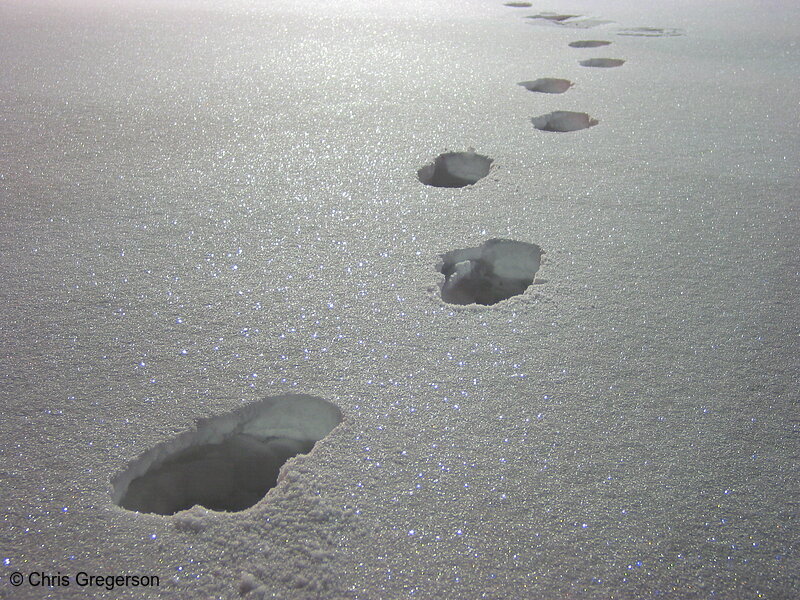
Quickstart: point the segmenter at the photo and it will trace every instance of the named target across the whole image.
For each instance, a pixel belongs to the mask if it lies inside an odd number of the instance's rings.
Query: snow
[[[502,0],[335,0],[317,5],[286,0],[9,0],[0,7],[0,395],[0,565],[0,599],[255,598],[365,600],[390,598],[777,599],[800,597],[797,527],[798,276],[798,82],[797,3],[549,0],[530,9],[505,7]],[[218,511],[196,506],[167,515],[121,508],[122,475],[156,473],[183,450],[205,453],[198,431],[232,432],[225,423],[258,423],[257,430],[232,434],[232,462],[268,453],[264,432],[290,411],[251,421],[242,414],[264,400],[293,394],[318,398],[342,413],[342,422],[330,431],[305,410],[293,418],[293,431],[313,425],[314,450],[284,461],[278,484],[245,510]],[[536,245],[547,252],[525,291],[491,305],[449,303],[442,295],[444,256],[456,251],[462,280],[485,267],[485,242],[494,238]],[[443,154],[470,149],[492,161],[486,176],[461,188],[424,185],[417,172]],[[84,588],[74,581],[76,573],[160,576],[159,587]],[[585,114],[597,125],[564,133],[538,131],[530,119],[560,111]],[[70,585],[10,587],[13,572],[69,576]],[[529,93],[516,83],[556,77],[576,84],[563,94]],[[586,30],[526,17],[542,11],[608,22]],[[601,57],[626,59],[623,68],[583,68],[578,61]],[[227,470],[207,470],[198,492],[218,490]],[[530,261],[511,251],[510,271],[531,273]],[[584,37],[613,43],[596,49],[568,47]]]

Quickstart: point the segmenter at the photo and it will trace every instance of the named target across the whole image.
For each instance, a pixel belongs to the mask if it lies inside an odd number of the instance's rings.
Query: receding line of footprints
[[[553,132],[570,132],[588,128],[598,124],[598,120],[585,113],[566,111],[556,111],[551,113],[532,118],[532,123],[537,130]],[[583,29],[611,22],[609,21],[583,17],[579,15],[550,13],[546,12],[530,16],[525,18],[565,26]],[[543,78],[533,81],[521,82],[520,85],[532,92],[551,93],[564,93],[574,84],[567,79]],[[612,58],[591,58],[578,61],[581,66],[593,68],[611,68],[621,66],[626,62],[622,59]],[[601,40],[579,40],[570,43],[569,47],[579,49],[598,48],[610,45],[611,41]]]
[[[538,245],[512,240],[490,239],[478,247],[454,250],[441,255],[438,269],[444,276],[444,281],[440,283],[441,297],[444,302],[457,305],[479,304],[489,306],[521,294],[534,282],[544,252]],[[419,169],[417,174],[420,182],[434,187],[459,188],[474,184],[489,174],[493,160],[470,149],[465,152],[447,152],[436,157],[432,163]],[[586,113],[567,111],[555,111],[531,119],[533,126],[539,131],[564,133],[586,129],[596,125],[600,122]],[[525,17],[533,22],[577,29],[586,29],[613,22],[579,15],[543,12]],[[545,77],[517,84],[530,92],[550,94],[566,93],[574,84],[568,79]],[[669,37],[683,35],[681,30],[647,27],[617,29],[618,36]],[[613,68],[622,66],[626,61],[618,58],[593,57],[577,61],[580,66],[591,68]],[[578,40],[568,43],[569,47],[577,49],[591,49],[609,46],[612,42],[605,40]],[[506,2],[505,6],[515,8],[530,8],[531,2]]]
[[[215,511],[238,512],[255,505],[287,475],[283,468],[290,458],[310,452],[344,420],[341,411],[333,404],[321,398],[307,395],[272,396],[213,418],[199,420],[193,430],[188,430],[142,454],[112,479],[112,499],[117,506],[132,511],[162,515],[172,515],[199,505]],[[523,293],[533,284],[544,252],[538,245],[520,241],[494,238],[476,247],[453,250],[440,255],[438,270],[445,278],[440,285],[442,301],[454,305],[493,305]],[[459,188],[472,185],[489,174],[493,160],[470,149],[465,152],[445,152],[418,171],[419,180],[426,185],[447,188]],[[541,131],[570,132],[591,127],[599,122],[583,112],[556,111],[532,119],[533,125]],[[572,87],[572,81],[556,78],[542,78],[518,84],[531,92],[561,95]],[[541,13],[529,19],[576,28],[585,28],[608,22],[571,15]],[[682,35],[679,31],[645,27],[620,30],[617,35],[640,36],[667,36]],[[196,514],[188,514],[174,522],[179,526],[198,532],[205,527],[204,520]],[[621,59],[591,58],[578,62],[585,67],[617,67],[625,63]],[[612,43],[604,40],[581,40],[569,43],[571,48],[599,48]],[[530,2],[507,2],[506,7],[531,7]]]

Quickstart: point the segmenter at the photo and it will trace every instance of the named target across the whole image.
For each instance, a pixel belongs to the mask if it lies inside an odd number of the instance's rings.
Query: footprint
[[[451,152],[438,155],[433,164],[420,168],[417,173],[419,180],[426,185],[451,188],[462,187],[473,184],[488,175],[493,159],[477,154],[472,149],[465,152]]]
[[[441,255],[442,261],[437,269],[445,276],[445,280],[441,285],[441,296],[444,301],[451,304],[462,305],[474,304],[491,305],[523,293],[533,282],[544,252],[538,245],[506,239],[490,239],[478,247],[451,251]]]
[[[526,17],[526,18],[531,19],[540,19],[549,21],[554,22],[561,22],[579,17],[581,15],[569,15],[546,12],[544,13],[539,13],[539,14]]]
[[[546,12],[526,17],[533,20],[538,20],[563,27],[581,29],[586,29],[606,24],[613,23],[613,21],[586,17],[579,15],[571,15]]]
[[[281,469],[288,459],[311,451],[316,442],[328,435],[342,420],[342,414],[336,406],[322,399],[306,395],[284,395],[269,398],[217,417],[199,420],[195,430],[185,432],[145,453],[133,462],[112,481],[114,503],[127,510],[168,515],[199,505],[215,511],[241,511],[254,505],[281,480]]]
[[[609,68],[617,67],[622,66],[626,61],[621,59],[599,58],[586,59],[588,60],[579,61],[579,65],[586,67]]]
[[[656,37],[673,37],[686,35],[683,30],[676,28],[666,28],[644,27],[637,27],[631,28],[620,29],[616,35],[627,36]]]
[[[548,114],[532,118],[531,120],[534,126],[539,130],[553,132],[568,132],[575,131],[591,127],[598,124],[598,120],[591,118],[588,114],[568,111],[556,111]]]
[[[596,40],[581,40],[579,41],[575,41],[568,44],[570,47],[577,48],[593,48],[605,46],[612,44],[610,41]]]
[[[532,6],[532,3],[528,2],[508,2],[504,4],[504,5],[508,7],[523,8],[527,8]]]
[[[517,84],[524,87],[529,91],[556,94],[564,93],[574,84],[567,79],[545,78],[541,78],[533,81],[521,82]]]

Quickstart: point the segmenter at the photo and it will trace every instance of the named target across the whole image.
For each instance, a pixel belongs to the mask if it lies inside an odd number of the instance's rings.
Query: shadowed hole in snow
[[[537,244],[504,239],[490,239],[478,247],[451,251],[441,255],[441,262],[437,268],[445,277],[445,281],[441,284],[441,296],[444,301],[451,304],[464,305],[472,304],[491,305],[523,293],[533,282],[544,252]]]
[[[526,17],[528,19],[542,23],[547,23],[563,27],[581,29],[587,29],[601,25],[612,23],[612,21],[576,15],[560,14],[548,12],[544,12]]]
[[[198,420],[195,430],[185,432],[143,454],[112,480],[112,498],[119,507],[134,511],[170,515],[197,505],[216,511],[241,511],[254,505],[281,480],[281,468],[291,457],[311,451],[316,442],[328,435],[342,420],[341,410],[321,398],[305,395],[283,395],[268,398],[214,418]]]
[[[581,66],[588,67],[609,68],[622,66],[626,60],[619,59],[603,58],[593,58],[588,60],[579,61]]]
[[[419,180],[426,185],[451,188],[462,187],[473,184],[488,175],[493,159],[477,154],[472,150],[465,152],[452,152],[439,155],[432,164],[421,168],[417,172]]]
[[[520,82],[518,85],[525,87],[528,91],[555,94],[565,93],[573,84],[573,83],[565,79],[549,78],[542,78],[532,81]]]
[[[556,111],[541,116],[532,118],[531,121],[536,128],[543,131],[558,132],[568,132],[575,131],[591,127],[599,123],[599,121],[590,117],[588,114],[568,111]]]
[[[555,22],[560,22],[579,17],[581,15],[572,15],[552,13],[540,13],[540,14],[529,16],[525,18],[532,19],[538,19]]]
[[[508,7],[523,8],[527,8],[532,6],[532,3],[528,2],[508,2],[504,4],[504,5]]]
[[[610,41],[596,40],[578,40],[580,41],[575,41],[568,44],[570,47],[577,48],[593,48],[605,46],[612,44]]]

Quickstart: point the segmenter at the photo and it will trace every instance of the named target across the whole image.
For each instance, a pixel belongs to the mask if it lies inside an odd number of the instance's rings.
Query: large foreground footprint
[[[342,414],[336,406],[322,399],[306,395],[283,395],[269,398],[215,418],[199,420],[194,431],[188,431],[150,450],[134,461],[112,481],[114,502],[123,508],[134,511],[170,515],[197,505],[216,511],[240,511],[255,505],[278,482],[281,468],[291,457],[308,452],[342,420]]]
[[[471,304],[492,305],[523,293],[533,282],[544,252],[537,244],[504,239],[490,239],[478,247],[451,251],[442,255],[439,270],[446,277],[441,286],[441,296],[444,301],[451,304],[464,305]]]

